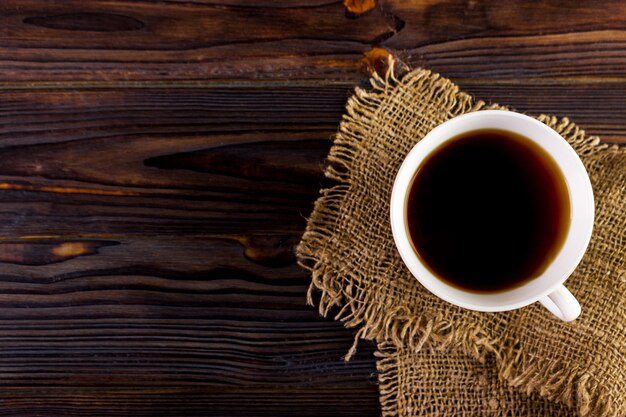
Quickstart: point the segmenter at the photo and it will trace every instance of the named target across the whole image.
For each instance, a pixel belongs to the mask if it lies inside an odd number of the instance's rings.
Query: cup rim
[[[592,186],[584,165],[574,150],[561,135],[548,126],[531,117],[515,112],[499,110],[483,110],[462,115],[451,119],[432,129],[423,139],[414,146],[405,158],[395,178],[390,203],[390,222],[395,243],[403,261],[415,278],[432,293],[453,304],[473,310],[484,311],[505,311],[520,308],[533,303],[548,295],[565,282],[583,257],[591,237],[594,218],[594,203]],[[448,284],[433,274],[421,261],[411,243],[405,221],[407,196],[410,185],[417,170],[425,159],[441,145],[459,134],[483,128],[496,128],[501,129],[503,125],[520,127],[502,129],[523,135],[537,144],[553,158],[563,173],[570,197],[571,217],[569,231],[561,248],[551,263],[541,275],[519,286],[508,290],[491,293],[477,293],[463,290]],[[535,133],[531,135],[524,133],[527,129]]]

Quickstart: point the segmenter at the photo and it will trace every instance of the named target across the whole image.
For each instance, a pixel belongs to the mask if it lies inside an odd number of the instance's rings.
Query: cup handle
[[[569,290],[567,290],[562,284],[556,290],[544,297],[538,300],[543,306],[560,319],[566,322],[574,320],[581,314],[581,307],[579,303]]]

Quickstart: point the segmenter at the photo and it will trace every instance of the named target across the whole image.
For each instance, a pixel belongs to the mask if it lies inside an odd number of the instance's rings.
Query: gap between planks
[[[161,81],[89,81],[47,82],[0,82],[0,90],[43,90],[58,89],[62,90],[71,89],[116,89],[125,88],[130,89],[183,88],[187,89],[200,88],[231,88],[254,87],[319,87],[334,86],[349,87],[367,82],[367,76],[362,78],[348,79],[305,79],[299,80],[295,79],[271,80],[183,80]],[[503,79],[481,78],[452,78],[455,83],[468,85],[561,85],[584,84],[626,84],[626,77],[591,77],[577,76],[575,77],[524,78]]]

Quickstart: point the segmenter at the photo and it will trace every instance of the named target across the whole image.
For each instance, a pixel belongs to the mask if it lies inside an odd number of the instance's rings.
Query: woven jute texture
[[[381,386],[381,402],[383,414],[387,416],[458,416],[523,417],[534,416],[571,417],[576,415],[572,409],[563,404],[547,400],[535,392],[527,394],[505,383],[498,378],[496,365],[493,356],[489,356],[482,363],[458,350],[441,351],[426,349],[416,353],[410,349],[395,346],[390,343],[380,343],[377,364]]]
[[[590,137],[568,120],[543,115],[536,118],[559,132],[579,154],[591,178],[596,202],[596,215],[592,241],[581,263],[566,284],[582,305],[582,314],[575,322],[563,323],[537,304],[510,312],[482,313],[462,309],[442,301],[423,288],[404,265],[395,248],[389,222],[389,201],[395,174],[408,151],[434,127],[455,116],[472,111],[501,107],[474,100],[450,81],[427,70],[415,70],[396,77],[392,62],[386,77],[374,76],[368,89],[357,89],[350,101],[331,150],[326,175],[336,182],[332,187],[322,190],[297,251],[301,264],[313,271],[309,302],[317,304],[323,315],[331,314],[347,326],[357,328],[356,339],[376,340],[382,410],[385,416],[557,416],[568,415],[625,417],[626,409],[626,150],[600,143],[598,138]]]

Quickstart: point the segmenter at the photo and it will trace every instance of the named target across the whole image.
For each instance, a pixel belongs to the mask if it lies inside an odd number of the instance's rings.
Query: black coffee
[[[420,166],[410,186],[407,204],[407,225],[414,248],[421,259],[437,277],[457,287],[474,292],[503,291],[520,285],[540,275],[560,250],[569,229],[570,217],[570,198],[563,175],[553,159],[545,151],[525,137],[507,131],[487,129],[473,131],[457,136],[434,151]]]

